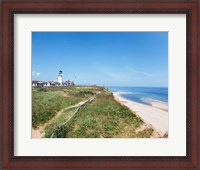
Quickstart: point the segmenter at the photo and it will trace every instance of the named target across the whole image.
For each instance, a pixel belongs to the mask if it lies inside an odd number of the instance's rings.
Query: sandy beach
[[[133,111],[135,111],[138,116],[142,118],[145,122],[151,124],[156,131],[160,133],[161,136],[168,132],[168,107],[166,104],[158,102],[152,102],[151,105],[147,105],[131,101],[126,99],[121,96],[121,94],[125,94],[127,92],[113,92],[114,98],[122,104],[126,106]]]

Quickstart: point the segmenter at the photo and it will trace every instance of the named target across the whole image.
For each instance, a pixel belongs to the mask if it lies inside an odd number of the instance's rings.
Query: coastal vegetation
[[[153,128],[149,127],[139,130],[144,124],[143,120],[127,107],[115,100],[113,95],[107,88],[95,86],[78,86],[68,87],[50,87],[40,88],[34,87],[32,91],[32,123],[33,129],[41,128],[44,134],[43,138],[44,137],[48,138],[52,137],[57,138],[147,138],[151,137],[154,132]],[[88,100],[92,98],[94,100]]]
[[[32,126],[35,128],[41,124],[45,123],[54,116],[55,116],[57,112],[62,109],[75,104],[85,99],[89,96],[93,94],[93,93],[89,88],[85,91],[81,90],[77,90],[73,87],[64,88],[62,87],[49,87],[41,88],[33,87],[32,90]]]

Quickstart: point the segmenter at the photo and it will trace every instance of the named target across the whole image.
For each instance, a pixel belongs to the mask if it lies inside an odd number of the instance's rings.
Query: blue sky
[[[32,79],[35,80],[49,81],[56,80],[59,70],[63,70],[63,82],[69,79],[75,81],[75,84],[82,85],[92,85],[92,84],[108,86],[131,86],[154,87],[168,87],[168,32],[32,32]]]

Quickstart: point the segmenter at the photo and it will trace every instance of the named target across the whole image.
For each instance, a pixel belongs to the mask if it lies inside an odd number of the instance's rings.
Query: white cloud
[[[125,73],[123,69],[119,69],[117,70],[115,69],[113,70],[109,68],[101,68],[101,72],[105,74],[107,76],[112,80],[117,81],[129,80],[130,79],[130,75]]]
[[[39,72],[35,74],[37,75],[35,76],[38,76],[39,78],[40,74]]]
[[[149,73],[143,72],[142,72],[145,76],[150,77],[154,77],[154,75]]]
[[[32,74],[33,77],[40,77],[41,73],[33,71]]]
[[[138,75],[142,74],[148,77],[152,77],[156,76],[150,73],[145,72],[137,70],[134,69],[128,66],[127,67],[126,66],[127,70],[133,74],[140,74]]]

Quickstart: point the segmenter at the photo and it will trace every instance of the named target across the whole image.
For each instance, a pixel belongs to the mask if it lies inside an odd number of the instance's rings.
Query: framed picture
[[[1,33],[1,110],[1,169],[42,168],[100,168],[105,169],[122,168],[129,168],[136,169],[140,168],[189,169],[200,169],[199,154],[199,104],[199,47],[199,1],[186,1],[182,0],[177,2],[167,1],[115,1],[84,1],[28,1],[20,2],[9,0],[1,2]]]

